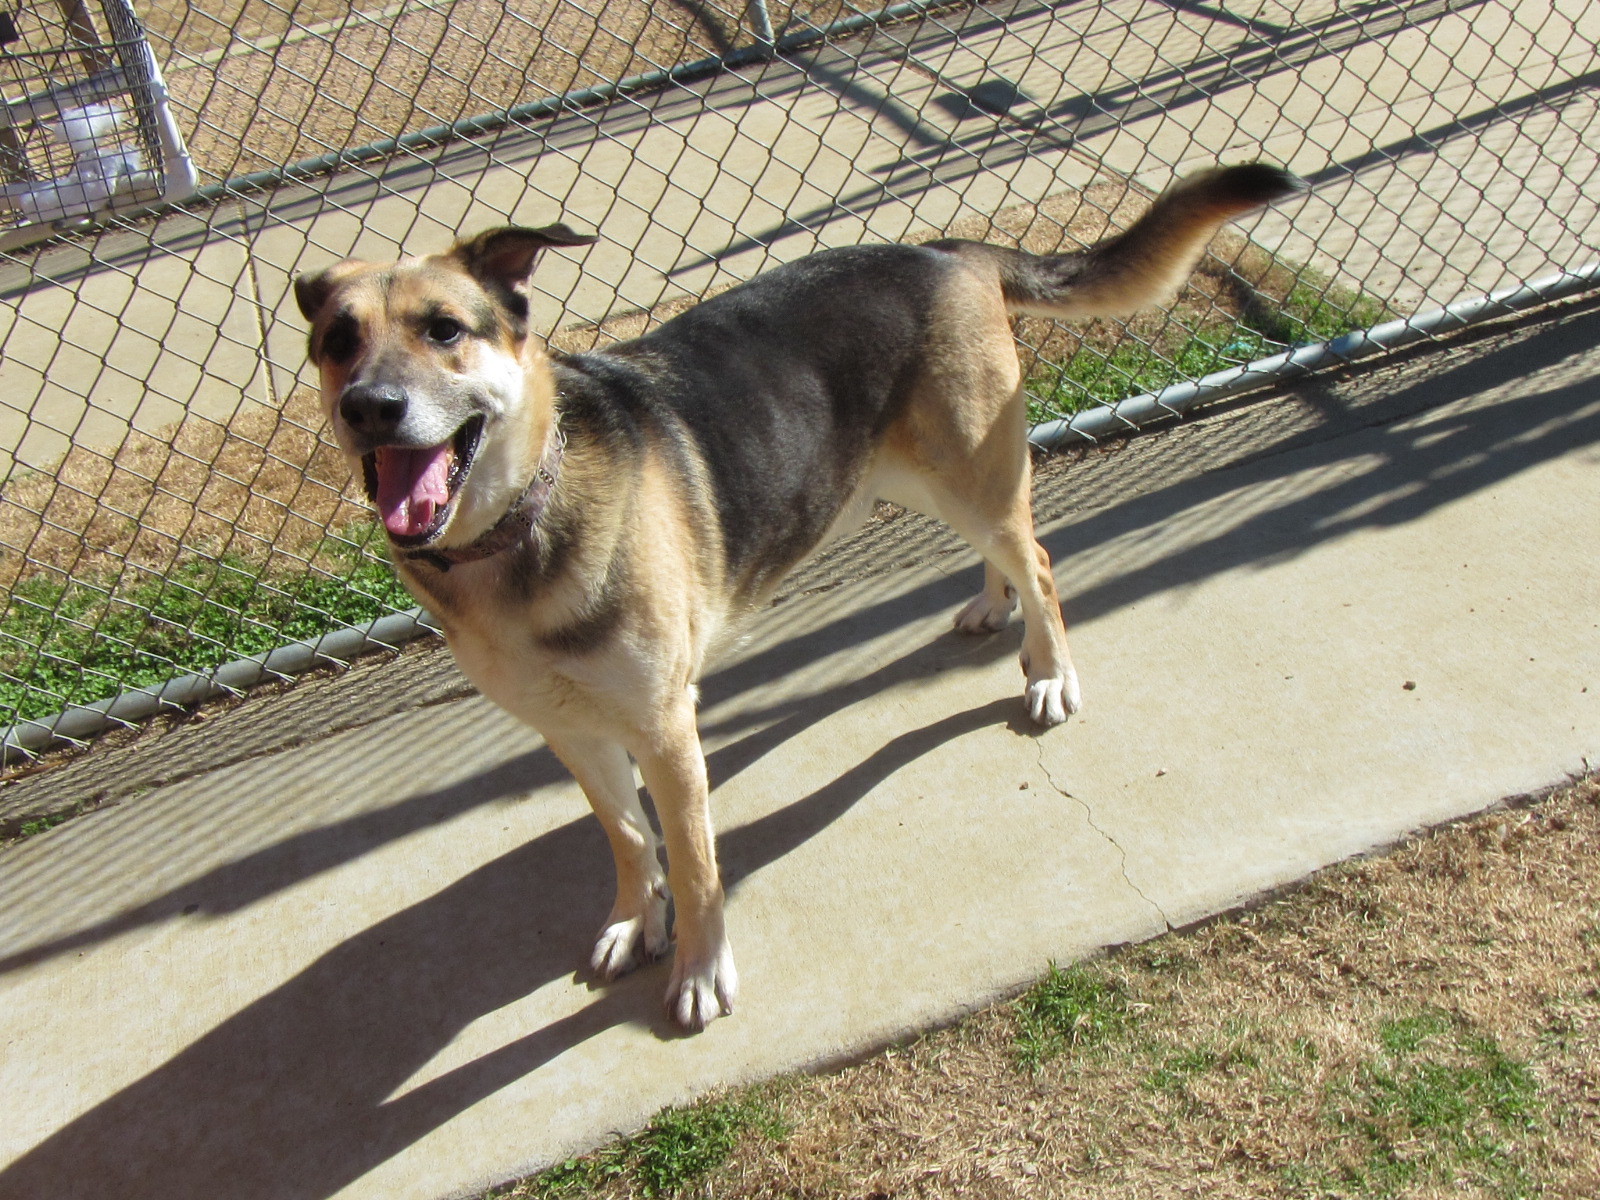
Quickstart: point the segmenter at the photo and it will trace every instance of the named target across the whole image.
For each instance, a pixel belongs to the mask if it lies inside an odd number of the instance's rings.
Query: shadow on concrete
[[[1485,0],[1429,0],[1401,7],[1388,0],[1370,0],[1288,27],[1241,21],[1217,7],[1181,0],[1167,0],[1169,6],[1222,24],[1243,27],[1248,35],[1219,52],[1205,53],[1099,89],[1041,102],[1019,92],[1005,105],[983,103],[984,88],[1009,82],[988,78],[967,86],[948,80],[951,92],[935,99],[936,106],[959,117],[985,115],[992,118],[954,135],[911,114],[914,131],[906,140],[923,148],[875,170],[882,178],[735,241],[717,252],[683,257],[671,274],[680,274],[797,236],[814,237],[823,225],[891,201],[915,203],[915,196],[937,187],[956,187],[977,176],[996,173],[1044,150],[1066,151],[1080,142],[1240,87],[1252,88],[1271,78],[1478,6]],[[935,23],[908,36],[890,30],[883,36],[896,42],[895,50],[924,71],[936,72],[941,52],[958,48],[963,40],[1039,13],[1039,8],[945,28]],[[838,52],[826,48],[787,59],[811,81],[858,105],[871,101],[873,91],[857,79],[858,67],[842,72],[828,58]],[[1457,136],[1474,136],[1503,110],[1496,107],[1479,122],[1464,118],[1461,127],[1440,130],[1432,149]],[[1357,167],[1332,166],[1317,177],[1353,174]],[[842,74],[851,81],[847,92],[836,82]],[[1558,83],[1551,93],[1564,95],[1570,88]],[[907,119],[902,113],[893,123],[903,130]]]
[[[1071,610],[1089,617],[1205,577],[1240,568],[1264,569],[1281,560],[1358,531],[1399,526],[1580,446],[1600,443],[1600,400],[1591,381],[1584,381],[1511,399],[1486,410],[1464,411],[1415,429],[1393,429],[1376,439],[1362,439],[1377,459],[1358,475],[1336,478],[1311,494],[1286,494],[1281,504],[1208,533],[1201,529],[1147,566],[1123,572],[1077,593],[1068,602]],[[1046,541],[1053,555],[1065,557],[1127,532],[1148,529],[1150,519],[1164,512],[1155,496],[1077,522]],[[1273,470],[1257,473],[1264,480],[1288,480],[1289,473]],[[1208,488],[1212,499],[1221,499],[1229,487]]]
[[[1436,155],[1449,143],[1463,138],[1482,139],[1485,130],[1493,126],[1523,121],[1542,109],[1558,113],[1568,105],[1577,102],[1592,102],[1596,88],[1600,88],[1600,69],[1551,84],[1535,92],[1500,102],[1400,138],[1307,175],[1307,181],[1314,187],[1373,169],[1392,169],[1401,159],[1415,155]]]
[[[581,819],[562,826],[485,865],[446,889],[347,940],[280,987],[246,1007],[147,1076],[85,1113],[0,1172],[0,1196],[156,1196],[166,1200],[319,1200],[336,1192],[479,1101],[616,1024],[637,1023],[665,1039],[679,1036],[660,1011],[665,965],[648,968],[595,992],[596,999],[578,1011],[411,1088],[405,1085],[469,1025],[563,977],[587,957],[591,932],[610,903],[611,874],[605,840],[595,822]],[[729,891],[819,832],[896,770],[954,737],[1007,719],[1010,702],[998,700],[900,735],[824,788],[719,839]],[[241,908],[242,897],[227,889],[242,873],[229,868],[201,889],[211,913]],[[894,674],[912,678],[941,656],[936,646],[909,656]],[[836,698],[824,696],[797,721],[807,725],[836,706]],[[736,752],[714,768],[725,774],[743,766]]]
[[[57,939],[0,956],[0,974],[6,974],[180,915],[213,918],[239,912],[271,895],[333,869],[372,850],[487,803],[508,799],[567,779],[566,771],[552,755],[542,748],[513,758],[467,781],[445,788],[418,792],[387,807],[334,822],[278,842],[198,876],[150,900]],[[395,755],[402,750],[396,745],[387,751]]]
[[[584,819],[553,829],[343,943],[131,1085],[59,1130],[0,1174],[3,1196],[108,1195],[294,1200],[327,1197],[483,1098],[616,1024],[630,1022],[673,1037],[659,1013],[660,966],[598,991],[594,1002],[567,1017],[405,1091],[407,1082],[472,1022],[567,976],[582,961],[612,891],[609,858],[597,823]],[[1398,525],[1600,438],[1600,402],[1588,377],[1566,382],[1555,381],[1502,401],[1459,408],[1417,425],[1382,424],[1338,440],[1307,443],[1096,511],[1051,533],[1048,546],[1062,560],[1127,533],[1178,528],[1183,538],[1138,567],[1111,571],[1067,598],[1068,611],[1081,624],[1118,607],[1231,570],[1264,567],[1358,530]],[[553,779],[554,759],[539,750],[447,789],[416,793],[388,809],[286,840],[183,886],[180,896],[208,913],[229,913],[435,820]],[[1005,720],[1020,731],[1020,704],[1010,694],[904,733],[809,795],[723,834],[718,844],[730,890],[812,838],[894,772],[952,738]],[[744,733],[709,756],[712,778],[723,782],[819,720],[880,691],[935,675],[955,661],[1016,653],[1016,631],[977,643],[946,634],[875,673],[766,710],[754,707],[723,723],[718,734]],[[748,696],[775,673],[939,611],[977,584],[976,568],[929,582],[753,655],[707,681],[707,693],[719,700]],[[1600,340],[1600,314],[1593,311],[1397,391],[1374,415],[1390,419],[1524,377]],[[10,970],[174,914],[181,891],[5,961]],[[1232,515],[1222,500],[1242,488],[1279,485],[1285,501]]]
[[[605,840],[594,822],[580,821],[561,827],[484,866],[441,892],[351,938],[187,1047],[173,1059],[65,1126],[0,1174],[0,1195],[287,1200],[329,1196],[467,1106],[620,1019],[648,1021],[658,1006],[638,982],[613,988],[581,1012],[397,1097],[393,1094],[473,1020],[524,997],[569,971],[585,952],[572,912],[592,912],[608,903]],[[233,908],[239,898],[220,893],[212,905]]]

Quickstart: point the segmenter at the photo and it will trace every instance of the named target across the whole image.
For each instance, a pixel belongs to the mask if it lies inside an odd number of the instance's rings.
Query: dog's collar
[[[535,526],[545,511],[557,481],[567,443],[564,432],[556,425],[554,444],[547,450],[531,480],[517,499],[491,528],[470,543],[457,547],[421,549],[401,552],[408,561],[424,563],[446,573],[452,566],[489,559],[523,541]]]

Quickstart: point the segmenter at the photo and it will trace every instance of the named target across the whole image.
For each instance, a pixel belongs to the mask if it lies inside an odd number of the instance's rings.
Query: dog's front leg
[[[737,990],[737,973],[724,925],[723,892],[715,855],[714,834],[710,817],[707,773],[690,694],[686,690],[670,702],[635,753],[661,823],[667,849],[669,880],[675,904],[676,954],[665,1001],[669,1014],[684,1028],[701,1029],[719,1016],[731,1013]]]
[[[615,903],[597,940],[590,964],[601,979],[612,980],[640,964],[661,956],[669,946],[666,928],[667,882],[658,858],[658,842],[641,804],[628,754],[621,744],[606,739],[577,736],[546,738],[552,749],[573,774],[587,796],[610,841],[616,863],[617,887]]]

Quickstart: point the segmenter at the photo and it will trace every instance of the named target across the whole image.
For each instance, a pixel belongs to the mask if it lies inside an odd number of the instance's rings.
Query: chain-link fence
[[[1313,197],[1228,232],[1171,311],[1083,327],[1021,322],[1036,418],[1057,423],[1190,379],[1400,318],[1421,332],[1438,306],[1567,270],[1582,284],[1598,238],[1600,7],[1589,0],[1244,0],[1224,6],[1185,0],[907,4],[868,14],[841,0],[721,8],[711,0],[412,0],[358,12],[331,0],[203,0],[142,11],[143,36],[121,5],[28,0],[0,20],[0,470],[0,718],[7,752],[94,725],[57,715],[137,689],[178,702],[226,686],[288,668],[236,661],[378,620],[377,641],[407,626],[406,607],[347,468],[324,434],[289,285],[295,273],[353,255],[376,259],[443,248],[460,230],[562,219],[602,234],[596,247],[544,262],[534,309],[558,348],[579,349],[638,332],[712,290],[823,246],[959,234],[1052,249],[1093,240],[1130,219],[1174,175],[1211,162],[1266,157],[1314,182]],[[324,657],[373,640],[348,633]]]

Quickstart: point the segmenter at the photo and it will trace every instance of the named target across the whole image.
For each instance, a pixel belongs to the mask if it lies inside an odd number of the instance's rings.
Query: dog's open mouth
[[[362,457],[365,486],[390,537],[401,545],[424,545],[438,535],[447,523],[455,499],[470,470],[483,431],[483,417],[476,416],[468,420],[448,441],[432,447],[382,447]]]

